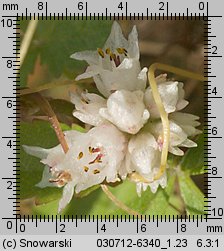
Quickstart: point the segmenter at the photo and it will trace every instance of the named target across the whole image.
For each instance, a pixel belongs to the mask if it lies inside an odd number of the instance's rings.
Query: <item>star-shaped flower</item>
[[[59,187],[63,187],[63,195],[59,203],[58,211],[60,212],[70,201],[73,195],[74,191],[77,193],[94,185],[102,183],[104,180],[108,182],[114,182],[119,181],[118,173],[124,159],[126,153],[127,139],[125,135],[119,131],[116,127],[108,123],[93,128],[86,133],[81,133],[77,131],[69,131],[65,132],[66,141],[68,142],[69,148],[68,152],[64,153],[60,145],[50,149],[45,149],[38,147],[23,146],[25,151],[29,154],[41,158],[41,162],[46,165],[45,170],[43,173],[42,181],[38,185],[41,187],[52,186],[52,184]]]
[[[82,74],[77,77],[76,80],[93,77],[94,80],[98,89],[105,97],[109,97],[114,91],[123,89],[131,91],[140,90],[144,91],[146,86],[147,76],[147,68],[144,68],[141,70],[139,59],[138,35],[135,25],[129,35],[128,40],[123,36],[121,28],[117,22],[115,21],[112,26],[111,32],[103,48],[100,48],[95,51],[90,51],[76,52],[70,57],[79,60],[85,60],[89,65],[85,73]]]

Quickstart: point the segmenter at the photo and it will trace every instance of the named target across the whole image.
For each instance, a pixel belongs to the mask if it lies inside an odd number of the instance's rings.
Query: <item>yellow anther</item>
[[[105,50],[106,54],[110,55],[112,53],[110,49],[111,48],[108,48]]]
[[[88,172],[89,168],[86,166],[83,167],[83,168],[85,172]]]
[[[77,159],[81,159],[83,156],[83,152],[80,152],[77,158]]]
[[[89,101],[85,99],[82,97],[81,96],[81,101],[86,104],[89,104]]]
[[[104,58],[104,53],[102,49],[100,48],[97,49],[99,55],[103,58]]]
[[[119,54],[125,54],[123,55],[127,56],[127,50],[124,48],[118,48],[116,49]]]
[[[93,170],[93,174],[97,174],[101,172],[99,171],[101,170],[95,169]]]
[[[116,55],[112,53],[110,53],[110,58],[111,62],[112,60],[116,60]]]

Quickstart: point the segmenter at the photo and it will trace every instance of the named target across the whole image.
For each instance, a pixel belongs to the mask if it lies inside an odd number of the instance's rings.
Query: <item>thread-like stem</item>
[[[35,102],[39,104],[40,109],[47,115],[52,126],[55,132],[65,154],[69,149],[69,148],[62,131],[58,120],[55,114],[48,101],[38,93],[33,93],[35,94],[30,94]],[[114,196],[109,190],[107,186],[103,184],[101,184],[101,188],[103,191],[112,202],[117,206],[129,214],[138,217],[142,215],[128,207]]]
[[[161,156],[161,161],[159,171],[154,178],[154,180],[156,180],[160,178],[163,174],[165,172],[167,161],[168,152],[170,133],[170,128],[168,116],[167,112],[166,112],[160,95],[158,89],[155,77],[155,70],[158,69],[158,64],[152,64],[149,68],[148,76],[149,80],[149,84],[150,84],[154,100],[156,104],[157,108],[159,112],[163,127],[163,144]]]
[[[161,156],[161,160],[159,172],[156,174],[153,180],[157,180],[162,176],[166,169],[168,152],[169,144],[170,133],[170,129],[168,115],[166,112],[159,93],[155,77],[155,71],[158,70],[163,70],[167,72],[171,72],[184,77],[189,78],[195,79],[201,81],[205,81],[206,79],[205,77],[199,74],[195,73],[185,70],[172,66],[166,65],[167,64],[153,63],[149,68],[148,74],[149,82],[150,85],[152,90],[153,97],[155,101],[157,108],[159,112],[163,127],[163,146]],[[138,173],[131,173],[133,174],[129,174],[130,179],[134,181],[138,182],[151,183],[148,181]]]
[[[48,119],[52,126],[62,147],[63,150],[66,154],[69,149],[68,145],[65,139],[63,131],[61,129],[60,124],[55,113],[54,112],[49,103],[45,98],[38,93],[33,93],[35,94],[30,94],[30,95],[35,102],[37,103],[40,108],[48,117]]]
[[[149,68],[149,69],[151,68],[155,70],[165,70],[163,71],[174,73],[174,74],[188,78],[197,80],[202,82],[206,80],[206,79],[203,75],[189,71],[176,67],[164,64],[158,63],[153,63]]]
[[[127,206],[122,202],[115,197],[109,190],[107,186],[103,184],[101,184],[101,187],[103,191],[112,202],[117,206],[129,214],[137,217],[141,217],[141,214],[135,211]]]
[[[154,176],[154,180],[156,180],[160,178],[163,174],[166,168],[168,152],[170,135],[170,129],[168,116],[167,112],[166,112],[159,93],[155,77],[155,71],[158,70],[163,70],[167,72],[171,72],[184,77],[189,78],[195,79],[201,81],[205,81],[206,79],[205,77],[199,74],[195,73],[185,70],[172,66],[166,65],[167,64],[153,63],[149,68],[148,74],[149,82],[150,85],[152,90],[153,97],[155,101],[157,108],[159,112],[163,127],[163,146],[161,156],[161,162],[159,171],[155,177]]]
[[[17,68],[17,72],[19,72],[23,63],[29,48],[31,42],[36,29],[38,22],[38,18],[34,19],[34,17],[32,17],[29,23],[26,31],[20,48],[19,55],[19,64]]]

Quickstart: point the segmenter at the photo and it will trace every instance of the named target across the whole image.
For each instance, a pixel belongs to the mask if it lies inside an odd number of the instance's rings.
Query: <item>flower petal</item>
[[[128,42],[123,35],[120,25],[115,21],[114,20],[111,30],[111,32],[103,48],[105,51],[108,48],[110,48],[111,51],[116,51],[117,48],[127,48],[128,46]]]
[[[185,93],[184,88],[183,90],[184,84],[182,82],[178,82],[178,96],[179,96],[176,106],[176,110],[178,111],[184,109],[189,103],[188,101],[184,99]]]
[[[190,148],[193,147],[197,147],[197,143],[193,142],[192,140],[186,139],[185,141],[181,143],[181,146]]]
[[[158,145],[155,139],[152,134],[148,133],[140,133],[137,135],[132,137],[129,142],[128,147],[128,151],[131,156],[131,160],[133,164],[135,167],[135,171],[142,175],[150,175],[151,172],[153,168],[157,168],[160,164],[160,154],[158,150]]]
[[[119,169],[121,165],[125,155],[127,142],[126,136],[110,123],[105,123],[97,127],[92,128],[88,133],[81,133],[76,140],[74,136],[74,141],[72,146],[66,154],[64,159],[57,167],[58,170],[63,170],[70,173],[73,181],[76,186],[74,191],[77,193],[90,187],[94,185],[102,183],[105,179],[108,182],[115,182],[119,180],[118,175]]]
[[[34,186],[36,186],[40,188],[51,187],[56,187],[56,184],[54,183],[49,182],[49,179],[52,178],[52,175],[50,171],[49,166],[45,165],[43,172],[41,181]]]
[[[63,190],[63,194],[62,197],[59,202],[58,211],[59,214],[66,206],[71,200],[73,196],[74,190],[74,184],[73,182],[69,182],[64,186]]]
[[[74,93],[71,93],[71,102],[75,104],[76,109],[73,113],[74,116],[83,122],[92,125],[96,126],[102,123],[103,121],[102,117],[99,114],[99,109],[103,107],[106,107],[106,100],[98,95],[93,93],[79,93],[78,91]]]
[[[49,153],[50,151],[50,149],[45,149],[40,147],[32,146],[23,145],[22,148],[23,146],[24,151],[28,154],[36,157],[41,159],[45,159]]]
[[[98,64],[99,60],[99,56],[97,52],[98,51],[84,51],[80,52],[77,52],[73,54],[70,56],[72,59],[81,60],[85,60],[89,65],[94,64]]]
[[[176,122],[174,119],[170,120],[170,134],[169,147],[169,151],[173,154],[181,156],[185,153],[180,149],[177,147],[194,147],[198,145],[192,141],[188,139],[188,136],[190,136],[193,134],[188,134],[187,135],[188,129],[186,133],[185,128],[187,127],[182,125]],[[157,122],[154,122],[150,124],[148,129],[157,139],[159,143],[159,139],[162,139],[163,128],[162,123],[161,121]],[[174,118],[176,113],[176,112],[169,116],[173,118]],[[192,126],[190,126],[192,131],[197,130]],[[162,147],[162,142],[161,144],[161,149]],[[191,115],[190,118],[192,118]]]
[[[128,37],[128,45],[127,49],[129,57],[132,58],[139,60],[139,52],[138,37],[138,33],[136,27],[137,26],[134,26],[131,32]]]
[[[147,121],[149,117],[149,113],[145,108],[143,101],[143,92],[137,91],[132,92],[124,90],[114,92],[108,99],[107,102],[107,108],[100,109],[99,112],[101,116],[110,121],[117,126],[121,130],[133,134],[137,133],[143,126]]]
[[[94,65],[90,65],[92,66],[88,66],[85,72],[77,76],[77,77],[74,79],[78,81],[79,80],[93,77],[98,74],[101,73],[102,69],[101,67]]]
[[[103,69],[100,70],[100,69],[96,67],[92,70],[90,72],[91,76],[93,76],[95,82],[98,89],[105,97],[109,97],[111,93],[115,92],[114,91],[123,89],[131,91],[140,90],[144,91],[146,85],[147,77],[146,72],[147,74],[147,68],[140,69],[140,66],[139,61],[133,59],[125,58],[122,62],[117,68],[112,71]],[[79,80],[81,76],[86,76],[82,74],[82,75],[77,77]],[[88,72],[88,77],[90,77],[89,73]]]
[[[146,183],[140,182],[136,183],[136,190],[139,197],[141,197],[141,195],[142,191],[146,191],[147,187],[150,187],[152,193],[156,193],[159,186],[159,185],[163,188],[165,188],[167,185],[167,178],[166,171],[158,180],[150,181],[152,182]],[[154,176],[158,171],[158,169],[154,169]]]
[[[164,80],[163,74],[162,76],[157,78],[158,90],[166,112],[171,113],[177,110],[182,109],[188,104],[188,101],[184,100],[184,96],[183,83],[169,81],[163,82],[160,81]],[[157,108],[157,106],[154,100],[151,88],[149,86],[146,91],[144,100],[149,111],[151,115],[151,117],[155,118],[159,118],[160,117],[159,112]]]
[[[101,56],[96,52],[87,51],[75,53],[70,57],[80,60],[85,60],[91,65],[87,68],[86,72],[76,77],[76,81],[77,80],[93,77],[94,80],[98,89],[105,97],[109,97],[111,93],[117,90],[125,89],[131,91],[140,90],[144,91],[146,85],[147,77],[146,75],[147,69],[145,68],[141,71],[139,60],[138,33],[135,26],[129,35],[128,40],[123,36],[121,28],[117,22],[115,21],[112,26],[111,32],[103,48],[103,52],[105,56]],[[107,48],[110,52],[106,53]],[[123,54],[122,50],[126,50]],[[118,51],[119,48],[121,52]]]
[[[200,133],[202,132],[194,127],[196,127],[200,125],[200,122],[196,121],[200,118],[199,117],[191,114],[179,112],[174,112],[176,113],[170,114],[170,119],[171,119],[183,129],[185,133],[189,136],[194,136]]]

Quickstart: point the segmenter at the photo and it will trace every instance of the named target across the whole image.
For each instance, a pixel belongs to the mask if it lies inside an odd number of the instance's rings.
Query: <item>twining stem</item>
[[[174,73],[174,74],[188,78],[197,80],[202,82],[206,80],[206,79],[203,75],[186,70],[176,67],[164,64],[158,63],[154,63],[149,67],[149,71],[150,71],[150,67],[155,73],[155,70],[165,70],[163,71]]]
[[[103,191],[112,202],[117,206],[126,212],[131,215],[133,215],[137,217],[142,217],[140,216],[142,215],[137,212],[128,207],[123,203],[119,200],[109,191],[108,186],[107,186],[103,184],[101,184],[101,187]]]
[[[20,48],[19,55],[19,64],[17,68],[17,72],[19,72],[26,56],[28,50],[32,39],[36,29],[38,22],[38,18],[34,19],[34,17],[32,17],[29,23],[26,31]]]
[[[206,79],[205,77],[199,74],[195,73],[185,70],[172,66],[164,64],[157,63],[153,63],[149,68],[148,74],[149,82],[150,85],[152,90],[153,97],[155,101],[157,108],[159,112],[163,127],[163,146],[161,156],[161,160],[159,172],[155,176],[153,180],[157,180],[162,176],[166,169],[168,152],[170,135],[170,129],[168,115],[166,112],[159,93],[155,77],[155,71],[158,70],[163,70],[167,72],[171,72],[184,77],[198,80],[199,81],[205,81]],[[139,182],[150,183],[150,182],[139,174],[135,172],[135,173],[130,174],[129,176],[132,181]]]
[[[166,65],[167,64],[153,63],[149,68],[148,74],[149,82],[150,85],[152,90],[153,97],[155,101],[157,108],[159,112],[163,127],[163,145],[161,157],[161,162],[159,171],[155,177],[154,176],[154,180],[156,180],[160,178],[163,174],[166,168],[169,144],[170,134],[170,129],[168,116],[167,112],[166,112],[159,93],[155,77],[155,71],[158,70],[163,70],[167,72],[171,72],[184,77],[195,79],[201,81],[205,81],[206,79],[205,77],[199,74],[195,73],[185,70],[172,66]]]
[[[32,93],[34,94],[30,94],[30,95],[35,102],[37,103],[40,108],[48,117],[48,119],[52,126],[62,147],[64,152],[65,152],[66,154],[69,149],[68,145],[65,139],[63,131],[61,129],[60,124],[55,114],[48,101],[42,96],[38,93]]]
[[[155,77],[155,70],[158,69],[159,65],[160,64],[152,64],[149,68],[148,77],[149,79],[149,83],[151,87],[153,96],[154,99],[161,118],[162,123],[163,127],[163,144],[161,156],[161,161],[159,171],[154,178],[154,180],[156,180],[160,178],[163,174],[166,168],[168,152],[169,143],[170,133],[170,129],[168,116],[167,112],[166,112],[160,95],[158,89]]]

